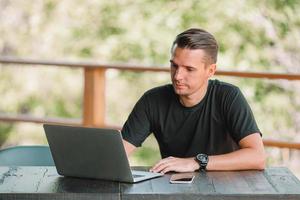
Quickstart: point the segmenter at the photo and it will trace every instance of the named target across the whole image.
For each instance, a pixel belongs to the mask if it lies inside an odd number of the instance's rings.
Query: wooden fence
[[[106,69],[126,70],[136,72],[169,72],[169,68],[157,66],[139,66],[119,64],[114,65],[110,64],[83,62],[68,62],[46,61],[0,57],[0,63],[7,65],[12,64],[18,64],[22,66],[28,65],[33,66],[40,65],[75,68],[82,68],[84,72],[83,112],[82,119],[51,118],[39,118],[26,115],[14,115],[0,114],[0,121],[13,122],[22,122],[45,123],[50,123],[72,125],[79,125],[99,127],[113,127],[105,124],[105,85]],[[237,77],[244,78],[253,78],[276,79],[283,79],[292,81],[295,80],[300,80],[300,74],[260,73],[247,72],[227,71],[217,71],[216,75]],[[264,145],[267,146],[300,150],[300,143],[296,142],[288,142],[268,139],[264,139]]]

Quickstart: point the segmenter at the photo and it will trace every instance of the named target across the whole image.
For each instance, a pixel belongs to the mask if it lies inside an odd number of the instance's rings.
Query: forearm
[[[123,139],[123,143],[124,147],[127,157],[128,157],[133,153],[136,148],[133,144],[130,143]]]
[[[209,170],[249,170],[247,169],[263,170],[265,167],[265,158],[264,151],[262,150],[258,150],[251,148],[245,148],[226,154],[209,156],[209,161],[206,169]]]
[[[208,164],[206,168],[208,170],[218,170],[222,171],[227,170],[260,170],[264,169],[264,152],[262,148],[262,150],[258,150],[251,148],[244,148],[231,153],[221,155],[209,156],[209,160]],[[195,157],[185,158],[168,157],[161,160],[150,169],[150,171],[157,172],[166,173],[170,171],[181,172],[192,172],[198,170],[200,167],[199,163],[195,159]]]

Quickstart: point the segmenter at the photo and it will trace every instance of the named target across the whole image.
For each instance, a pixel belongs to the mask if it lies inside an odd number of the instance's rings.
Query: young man
[[[153,133],[158,142],[162,159],[149,170],[151,171],[165,173],[170,171],[183,172],[190,172],[198,170],[238,170],[255,169],[262,170],[265,166],[264,148],[260,132],[257,126],[251,110],[245,98],[236,86],[216,80],[208,80],[215,74],[218,46],[214,37],[206,31],[201,29],[189,29],[178,35],[173,44],[171,51],[171,76],[172,84],[154,88],[146,92],[136,104],[123,127],[122,131],[123,141],[127,155],[140,146],[149,134]]]

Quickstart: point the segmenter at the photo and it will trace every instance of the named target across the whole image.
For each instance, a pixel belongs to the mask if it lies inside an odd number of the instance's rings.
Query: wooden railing
[[[169,68],[158,66],[152,66],[144,67],[132,65],[114,64],[116,65],[99,63],[81,62],[68,62],[46,61],[42,61],[26,59],[21,59],[4,57],[0,57],[0,63],[5,64],[13,64],[28,65],[32,66],[37,65],[41,65],[61,67],[80,68],[84,70],[83,114],[81,119],[50,118],[39,118],[26,115],[6,115],[0,114],[0,121],[13,122],[22,122],[45,123],[51,123],[73,125],[79,125],[101,127],[113,127],[105,124],[105,74],[107,69],[127,70],[137,72],[169,72]],[[246,78],[284,79],[287,80],[300,80],[300,74],[264,73],[243,72],[231,71],[217,71],[216,75]],[[300,150],[300,143],[296,142],[289,142],[274,140],[264,139],[264,145],[267,146],[283,148],[296,149]]]

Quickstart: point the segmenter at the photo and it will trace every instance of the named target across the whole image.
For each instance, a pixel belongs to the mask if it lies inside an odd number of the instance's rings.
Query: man
[[[149,134],[153,133],[158,142],[162,159],[149,170],[151,171],[165,173],[170,171],[181,172],[190,172],[198,170],[238,170],[255,169],[262,170],[265,166],[265,160],[264,149],[260,133],[249,105],[240,91],[236,86],[216,80],[208,80],[215,74],[218,48],[216,40],[211,34],[201,29],[189,29],[178,35],[173,44],[171,51],[171,76],[172,84],[154,88],[146,92],[136,104],[122,129],[123,141],[127,155],[139,147]]]

